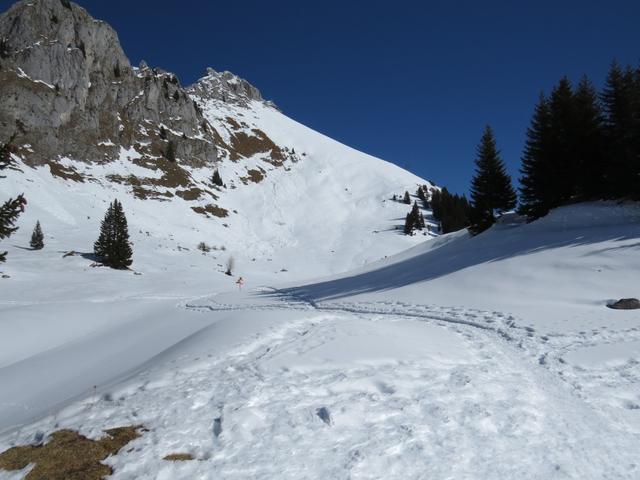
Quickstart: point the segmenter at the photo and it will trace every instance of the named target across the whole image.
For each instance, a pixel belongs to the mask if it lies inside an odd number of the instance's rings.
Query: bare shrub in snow
[[[225,274],[230,276],[233,274],[233,270],[235,267],[235,261],[233,256],[230,256],[227,261],[226,266],[227,269],[226,270]]]
[[[204,242],[200,242],[197,246],[198,250],[202,251],[203,253],[207,253],[211,251],[212,248]],[[214,248],[215,250],[215,247]]]

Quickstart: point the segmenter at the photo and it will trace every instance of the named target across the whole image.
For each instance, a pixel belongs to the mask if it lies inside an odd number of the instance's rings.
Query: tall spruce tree
[[[549,148],[551,173],[546,179],[552,206],[555,207],[575,198],[576,194],[576,174],[579,164],[576,149],[575,101],[572,86],[570,81],[565,75],[558,83],[551,92],[550,99],[550,129]]]
[[[476,172],[471,184],[472,214],[472,232],[477,233],[484,231],[495,222],[496,215],[512,209],[516,206],[517,198],[504,164],[499,155],[491,126],[487,126],[484,132],[477,150],[476,167]]]
[[[102,222],[100,234],[98,239],[94,244],[94,253],[103,264],[115,269],[127,269],[132,263],[132,251],[129,239],[127,221],[121,203],[116,199],[110,205]]]
[[[212,183],[217,186],[222,187],[224,186],[224,183],[221,177],[218,169],[216,169],[212,177]]]
[[[606,150],[607,159],[606,178],[610,197],[615,198],[630,196],[637,197],[640,192],[640,73],[630,67],[622,68],[618,62],[614,61],[609,70],[605,87],[601,95],[605,116]]]
[[[551,116],[549,103],[545,95],[541,93],[528,129],[521,169],[520,188],[520,213],[525,215],[531,220],[544,216],[554,205],[554,195],[551,184],[548,180],[554,174],[550,152],[551,130]]]
[[[44,248],[44,237],[39,220],[37,222],[31,236],[30,245],[32,249],[39,250]]]
[[[404,234],[411,235],[415,229],[421,230],[425,227],[424,223],[425,223],[418,206],[417,201],[413,204],[411,211],[407,215],[405,219]]]
[[[24,210],[27,202],[22,194],[13,199],[12,197],[0,206],[0,240],[10,237],[18,228],[14,225],[19,216]],[[12,163],[11,154],[11,148],[9,144],[0,144],[0,170],[4,170]],[[6,258],[7,252],[0,252],[0,263],[5,262]]]
[[[606,195],[606,191],[604,179],[605,167],[603,118],[596,91],[588,78],[584,76],[578,85],[573,98],[573,126],[572,151],[574,162],[572,176],[574,178],[575,186],[573,193],[578,200],[603,199]]]
[[[414,226],[414,220],[411,214],[412,213],[408,213],[405,218],[405,222],[403,231],[405,235],[411,235],[413,234]]]

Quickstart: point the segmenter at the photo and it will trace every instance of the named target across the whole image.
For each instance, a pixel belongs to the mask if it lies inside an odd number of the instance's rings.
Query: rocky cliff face
[[[212,166],[218,159],[214,133],[198,107],[181,86],[176,75],[142,65],[138,68],[132,67],[119,43],[117,35],[108,24],[94,19],[82,8],[65,0],[25,0],[17,3],[0,17],[0,142],[10,142],[27,164],[41,165],[62,157],[91,162],[107,162],[118,158],[121,148],[133,149],[136,161],[145,164],[177,159],[177,165]],[[238,95],[255,96],[257,91],[238,84]]]

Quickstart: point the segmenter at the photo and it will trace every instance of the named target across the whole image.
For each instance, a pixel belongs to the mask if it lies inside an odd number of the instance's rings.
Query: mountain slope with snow
[[[182,88],[176,75],[144,64],[133,68],[119,44],[116,32],[74,3],[55,0],[20,1],[0,16],[0,35],[3,39],[0,79],[0,143],[9,145],[17,165],[0,184],[0,193],[8,197],[25,191],[30,207],[21,221],[26,225],[38,218],[49,235],[75,228],[74,241],[60,249],[90,251],[95,233],[107,204],[118,196],[126,209],[136,244],[146,249],[171,241],[191,250],[200,242],[224,247],[239,262],[269,262],[276,253],[286,248],[290,263],[277,265],[278,270],[288,270],[305,258],[309,270],[293,272],[299,278],[309,272],[336,273],[397,252],[415,243],[416,239],[397,234],[410,207],[390,201],[392,195],[413,192],[426,181],[394,165],[356,151],[311,130],[283,115],[272,103],[263,100],[258,88],[230,73],[207,69],[207,75],[188,88]],[[227,187],[213,184],[214,171],[219,170]]]

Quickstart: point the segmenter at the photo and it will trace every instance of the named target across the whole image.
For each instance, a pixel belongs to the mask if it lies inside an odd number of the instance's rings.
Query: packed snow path
[[[104,426],[143,424],[151,430],[132,445],[136,448],[110,459],[116,479],[235,478],[327,478],[336,479],[403,478],[639,478],[635,446],[639,437],[618,427],[575,393],[572,387],[526,353],[526,346],[489,325],[509,325],[513,320],[498,313],[474,313],[422,307],[424,316],[395,304],[384,313],[379,305],[331,305],[331,311],[319,310],[297,299],[286,299],[224,305],[208,298],[187,302],[188,308],[200,310],[204,316],[228,315],[180,345],[162,361],[108,392],[71,406],[54,416],[12,434],[11,442],[20,443],[58,427],[73,428],[97,437]],[[220,323],[235,322],[240,329],[254,328],[253,335],[241,334],[231,349],[216,352]],[[199,460],[173,464],[162,460],[166,454],[189,452]]]

